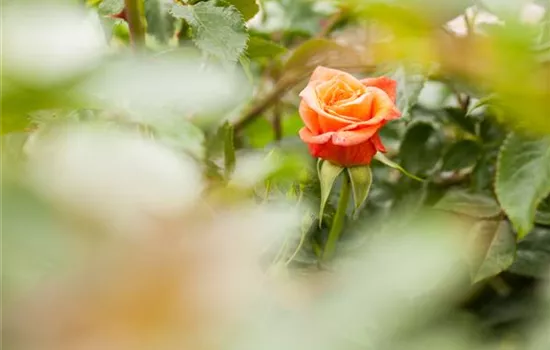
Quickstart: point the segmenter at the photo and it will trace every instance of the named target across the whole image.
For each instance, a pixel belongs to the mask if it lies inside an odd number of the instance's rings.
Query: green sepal
[[[338,165],[336,165],[328,161],[323,161],[319,159],[317,166],[319,181],[320,179],[321,199],[319,217],[319,227],[321,227],[322,220],[325,206],[335,181],[340,174],[344,168]]]
[[[420,182],[424,182],[425,180],[414,175],[405,170],[405,169],[398,164],[394,162],[381,153],[379,152],[375,155],[374,159],[375,159],[388,166],[399,171],[406,176],[412,179],[416,180]]]
[[[368,196],[372,182],[372,172],[369,166],[359,166],[347,168],[347,170],[351,184],[354,202],[354,211],[353,209],[354,216],[356,215],[360,206],[364,203]]]

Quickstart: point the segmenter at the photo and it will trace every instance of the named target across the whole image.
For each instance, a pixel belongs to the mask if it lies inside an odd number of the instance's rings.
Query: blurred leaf
[[[358,166],[354,167],[348,167],[347,170],[351,184],[354,202],[355,204],[354,209],[354,213],[357,213],[358,210],[364,202],[367,199],[372,182],[372,174],[371,170],[369,166]]]
[[[225,177],[228,178],[233,171],[235,167],[235,163],[236,159],[235,155],[234,136],[234,131],[232,125],[226,122],[223,127],[225,132],[224,139],[224,161]]]
[[[124,8],[124,0],[102,0],[98,8],[99,13],[103,15],[114,15],[120,13]]]
[[[247,21],[253,17],[258,13],[259,9],[259,7],[256,1],[257,0],[226,0],[226,1],[234,6],[242,15],[244,20]]]
[[[160,142],[177,151],[184,152],[197,159],[204,159],[205,155],[204,140],[204,135],[201,129],[200,129],[188,121],[181,120],[177,121],[160,123],[150,126],[154,132],[155,136]]]
[[[514,260],[515,255],[516,241],[515,236],[510,226],[506,220],[483,220],[475,224],[469,233],[474,241],[476,246],[482,250],[482,258],[480,264],[473,269],[473,282],[475,283],[487,278],[494,276],[510,267]]]
[[[453,144],[445,153],[443,157],[443,161],[442,170],[445,171],[458,170],[471,167],[475,165],[480,154],[481,149],[479,144],[477,142],[470,140],[462,140]]]
[[[516,259],[510,268],[509,271],[513,273],[538,278],[545,278],[550,268],[550,228],[542,227],[537,226],[521,241],[518,243],[517,248]]]
[[[450,107],[444,109],[445,115],[454,123],[464,130],[473,135],[475,135],[476,129],[476,119],[469,117],[467,113],[466,113],[460,108],[454,108]]]
[[[391,77],[397,81],[397,88],[396,105],[402,114],[402,118],[410,118],[411,109],[417,102],[421,91],[424,86],[426,79],[421,69],[412,67],[400,66]]]
[[[388,166],[399,171],[406,176],[413,179],[418,181],[423,182],[424,180],[410,173],[398,164],[394,162],[388,158],[383,154],[379,152],[375,155],[374,159],[375,159]]]
[[[439,133],[430,123],[418,122],[411,125],[408,129],[400,146],[399,155],[402,167],[414,174],[425,174],[432,170],[440,158],[441,146],[441,141]]]
[[[228,61],[236,61],[246,48],[248,37],[246,30],[245,24],[239,12],[233,7],[216,7],[213,2],[200,2],[194,5],[186,5],[176,4],[172,7],[171,12],[174,17],[184,19],[190,26],[192,30],[193,41],[203,51],[220,59]]]
[[[323,161],[319,159],[318,168],[318,175],[320,183],[321,194],[321,198],[319,217],[319,226],[321,224],[326,203],[328,199],[335,182],[337,178],[344,169],[342,166],[335,165],[328,161]]]
[[[535,223],[541,225],[550,226],[550,197],[547,197],[546,199],[541,202],[537,209],[535,217]]]
[[[459,214],[465,215],[476,218],[493,218],[501,214],[501,210],[497,202],[492,198],[481,194],[471,193],[460,190],[454,190],[446,193],[436,204],[434,208]]]
[[[153,36],[162,43],[167,43],[174,33],[174,17],[169,15],[169,7],[165,1],[161,0],[144,0],[144,9],[147,25],[147,32]]]
[[[247,51],[247,56],[251,59],[255,59],[263,57],[274,58],[286,52],[286,48],[272,41],[263,38],[259,36],[251,36],[248,44]]]
[[[469,106],[466,116],[469,116],[473,114],[473,112],[477,110],[478,108],[483,107],[490,104],[494,101],[497,100],[497,96],[493,94],[490,95],[482,98],[477,101]]]
[[[532,228],[537,206],[550,192],[550,137],[534,139],[511,133],[502,146],[500,152],[497,165],[497,172],[495,180],[495,191],[500,204],[517,231],[519,239],[523,238]]]
[[[312,72],[317,66],[322,65],[333,68],[346,70],[350,70],[364,68],[368,65],[355,50],[349,47],[341,45],[333,41],[325,39],[311,39],[302,44],[294,50],[284,65],[282,70],[283,74],[282,78],[288,79],[304,78]]]

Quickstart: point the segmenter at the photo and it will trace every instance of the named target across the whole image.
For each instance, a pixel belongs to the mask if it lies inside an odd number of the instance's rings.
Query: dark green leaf
[[[471,134],[475,134],[476,130],[476,121],[474,118],[470,117],[460,108],[445,108],[444,111],[446,116],[455,124],[464,130]]]
[[[442,170],[445,171],[458,170],[471,167],[475,165],[479,156],[481,151],[480,146],[477,142],[470,140],[463,140],[453,144],[445,153],[443,157],[443,163]]]
[[[408,129],[400,146],[399,156],[402,167],[414,174],[425,174],[432,170],[437,163],[440,157],[441,147],[441,137],[438,131],[430,123],[418,122],[411,125]]]
[[[480,249],[479,263],[474,264],[472,271],[473,282],[475,283],[490,277],[494,276],[507,269],[514,261],[516,245],[516,238],[510,226],[506,220],[483,220],[475,224],[470,232],[471,237],[475,245],[473,249]]]
[[[224,155],[225,177],[228,178],[233,171],[235,166],[236,157],[235,156],[234,135],[234,131],[232,125],[226,122],[224,126],[225,135],[224,136]]]
[[[484,195],[471,193],[464,191],[448,191],[437,203],[434,207],[437,209],[448,211],[477,218],[494,218],[500,214],[501,210],[497,202],[492,198]]]
[[[516,259],[509,269],[512,273],[539,278],[546,277],[550,267],[550,229],[543,227],[535,227],[525,238],[525,239],[518,243],[516,257]]]
[[[501,147],[497,165],[497,172],[495,182],[495,191],[500,204],[517,231],[520,239],[524,237],[532,228],[537,206],[550,192],[550,138],[526,138],[512,132]]]
[[[256,1],[257,0],[226,0],[226,1],[234,6],[242,15],[245,21],[249,20],[257,14],[259,10],[259,7]]]
[[[232,6],[226,7],[218,7],[212,2],[201,2],[194,5],[186,5],[176,4],[172,7],[171,12],[174,17],[184,19],[191,26],[193,40],[197,46],[203,51],[222,60],[236,62],[239,58],[246,48],[248,37],[243,19],[239,12]]]
[[[166,43],[171,38],[174,33],[174,17],[170,16],[168,12],[170,7],[165,6],[166,2],[159,0],[144,0],[144,11],[147,23],[147,32],[153,36],[162,43]]]

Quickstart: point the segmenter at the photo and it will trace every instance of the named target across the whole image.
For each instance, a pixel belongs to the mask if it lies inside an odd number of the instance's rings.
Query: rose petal
[[[314,83],[310,83],[300,94],[304,102],[313,110],[318,113],[318,119],[320,128],[322,132],[336,131],[345,127],[357,121],[353,119],[349,120],[342,117],[330,114],[321,107],[320,102],[316,95],[314,87]]]
[[[332,136],[332,140],[333,144],[341,146],[350,146],[359,144],[364,142],[368,140],[374,136],[381,126],[371,126],[369,127],[352,130],[338,131]]]
[[[343,146],[335,145],[329,142],[324,144],[308,144],[309,152],[315,157],[321,158],[343,166],[350,166],[369,165],[377,150],[370,140],[363,143],[351,146]]]
[[[367,87],[376,87],[384,91],[390,98],[394,103],[396,102],[397,86],[397,82],[394,80],[387,77],[379,77],[375,78],[370,78],[362,79],[361,82]]]
[[[313,134],[318,134],[320,131],[319,120],[319,116],[314,110],[310,108],[304,100],[301,100],[299,107],[299,114],[307,128],[311,130]]]
[[[371,141],[377,150],[384,153],[386,152],[386,149],[382,142],[378,133],[376,133],[371,139]]]
[[[371,93],[374,94],[372,104],[371,119],[356,124],[359,125],[374,125],[382,123],[382,122],[396,119],[400,117],[401,113],[390,98],[385,92],[378,88],[374,87],[367,87],[367,93]]]
[[[373,94],[366,93],[353,100],[342,103],[338,103],[328,108],[335,113],[342,116],[353,116],[355,119],[364,121],[371,118],[371,114],[373,99]]]
[[[307,127],[304,127],[299,130],[299,135],[302,141],[309,144],[323,144],[328,142],[331,138],[334,133],[332,132],[322,134],[318,135],[314,135]]]

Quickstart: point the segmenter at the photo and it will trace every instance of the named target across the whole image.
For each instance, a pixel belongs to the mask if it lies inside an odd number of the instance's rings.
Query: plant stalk
[[[126,10],[131,42],[134,48],[140,48],[144,46],[145,42],[145,29],[141,14],[141,7],[142,5],[141,0],[125,0],[125,8]]]
[[[347,171],[344,171],[343,174],[341,190],[336,212],[333,218],[332,224],[330,229],[329,234],[322,257],[323,260],[328,260],[332,258],[334,254],[336,246],[341,234],[344,224],[346,216],[346,211],[350,196],[350,180]]]

